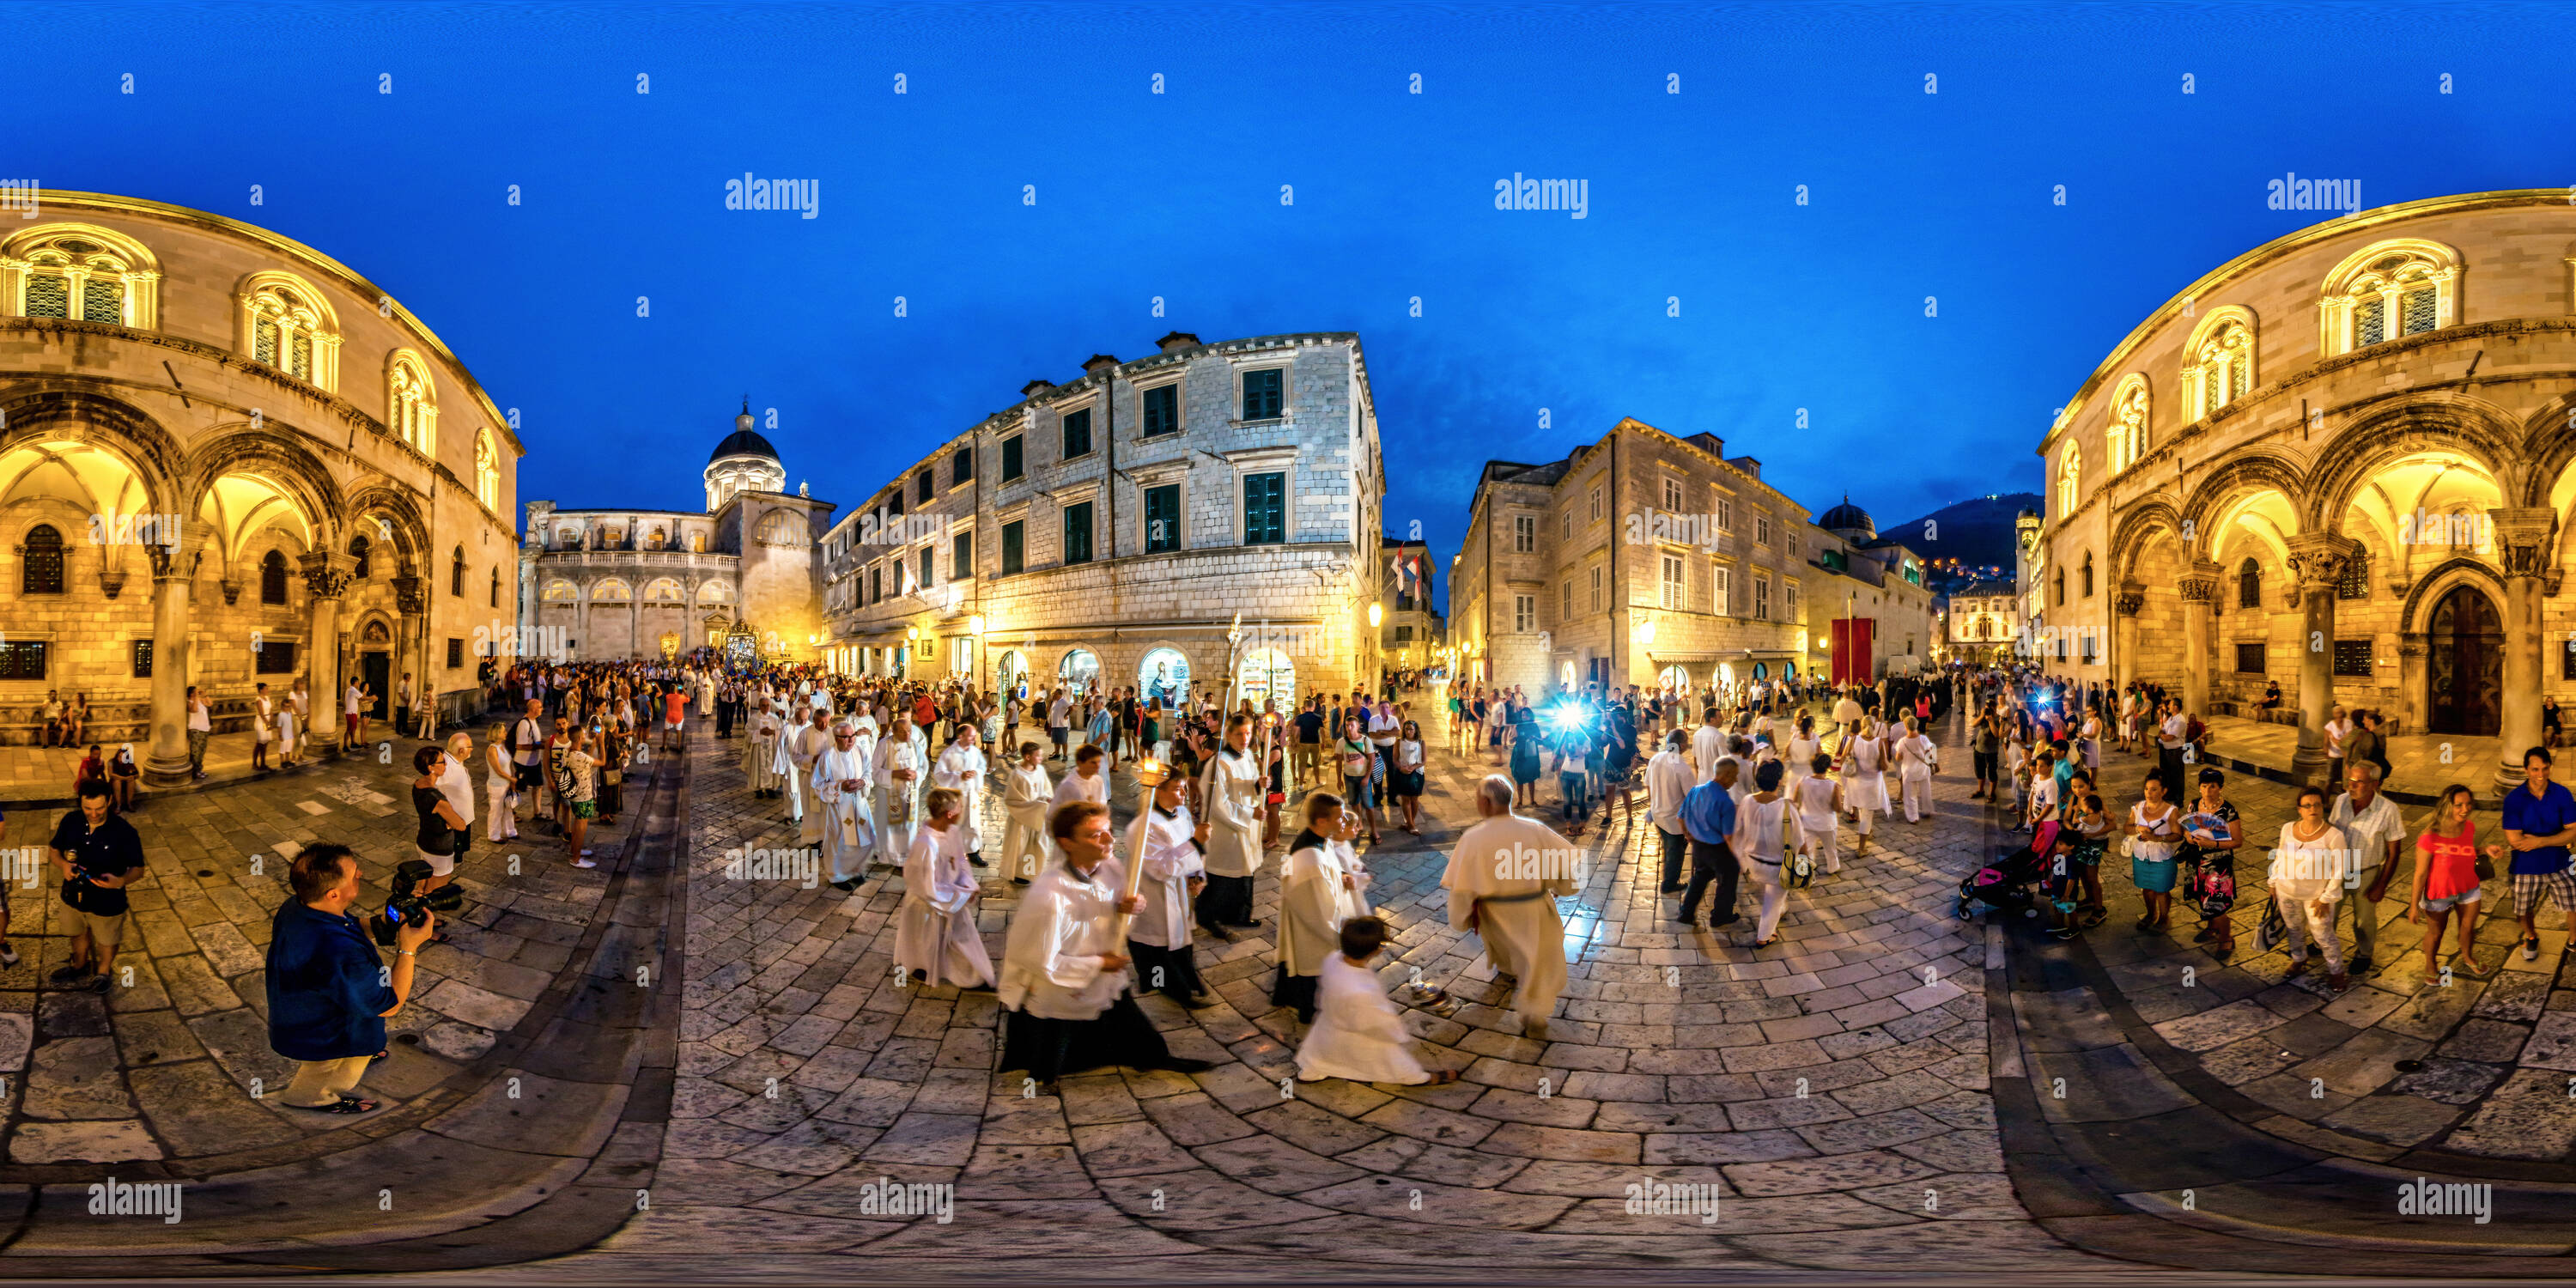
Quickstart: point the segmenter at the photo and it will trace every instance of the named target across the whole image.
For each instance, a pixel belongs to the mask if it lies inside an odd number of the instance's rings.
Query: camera
[[[421,921],[425,912],[448,913],[462,907],[463,891],[452,884],[422,894],[417,887],[433,874],[431,865],[424,860],[412,859],[395,865],[391,891],[384,910],[370,921],[370,931],[377,945],[394,947],[398,928]]]

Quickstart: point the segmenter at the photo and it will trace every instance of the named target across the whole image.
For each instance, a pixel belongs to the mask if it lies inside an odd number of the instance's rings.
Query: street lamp
[[[1381,603],[1372,602],[1368,607],[1367,614],[1369,625],[1372,629],[1378,628],[1382,621],[1383,611]]]
[[[970,617],[970,633],[979,636],[985,633],[987,628],[986,618],[980,614],[976,614]]]
[[[1640,626],[1638,630],[1638,637],[1641,643],[1651,645],[1654,641],[1656,633],[1656,621],[1647,618]]]
[[[918,626],[907,626],[906,636],[908,641],[917,641],[919,634]]]

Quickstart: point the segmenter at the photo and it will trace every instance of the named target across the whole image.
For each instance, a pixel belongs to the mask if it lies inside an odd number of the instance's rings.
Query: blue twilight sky
[[[1974,493],[2039,486],[2034,447],[2053,410],[2139,318],[2204,270],[2316,217],[2267,209],[2264,184],[2286,173],[2360,180],[2365,206],[2462,191],[2576,184],[2576,11],[2544,5],[1097,5],[14,6],[0,10],[12,85],[0,174],[205,208],[294,235],[369,275],[433,325],[523,427],[522,499],[686,509],[702,503],[698,471],[747,391],[795,480],[846,506],[1040,376],[1066,382],[1094,351],[1134,359],[1174,327],[1206,337],[1354,329],[1367,349],[1388,464],[1388,529],[1420,521],[1445,567],[1484,459],[1554,460],[1628,414],[1677,433],[1714,432],[1816,511],[1848,493],[1888,525]],[[740,174],[819,180],[819,218],[725,211],[723,182]],[[1589,216],[1494,210],[1494,181],[1514,173],[1588,181]]]

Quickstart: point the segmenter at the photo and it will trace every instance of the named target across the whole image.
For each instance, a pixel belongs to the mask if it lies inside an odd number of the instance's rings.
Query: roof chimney
[[[1096,353],[1080,364],[1087,375],[1098,375],[1119,365],[1119,360],[1110,355]]]
[[[1197,347],[1201,344],[1200,338],[1194,334],[1175,330],[1155,342],[1160,353],[1169,354],[1183,349]]]
[[[1043,378],[1037,378],[1023,385],[1020,391],[1024,399],[1033,397],[1056,388],[1054,383]]]

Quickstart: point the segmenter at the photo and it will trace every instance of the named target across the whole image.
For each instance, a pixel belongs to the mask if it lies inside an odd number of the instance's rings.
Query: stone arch
[[[2465,583],[2474,585],[2490,596],[2500,611],[2508,602],[2503,584],[2496,571],[2482,560],[2460,555],[2436,566],[2410,588],[2400,612],[2399,631],[2410,634],[2419,632],[2425,628],[2419,617],[2453,587]]]
[[[43,440],[66,439],[119,457],[136,475],[145,490],[150,513],[177,513],[187,455],[176,439],[149,414],[124,401],[86,389],[35,384],[20,386],[0,399],[0,454]]]
[[[378,517],[386,519],[397,554],[399,575],[422,576],[428,537],[427,523],[411,493],[379,479],[360,485],[348,497],[348,516],[353,523],[360,519]],[[372,540],[383,535],[379,530],[369,533]]]
[[[2402,457],[2429,449],[2465,453],[2484,468],[2506,496],[2516,495],[2525,486],[2519,476],[2523,437],[2517,425],[2490,402],[2456,393],[2437,393],[2416,397],[2378,410],[2346,426],[2324,445],[2308,473],[2310,490],[2291,494],[2305,502],[2299,518],[2304,531],[2334,531],[2366,481],[2383,465]]]
[[[2188,544],[2196,551],[2207,551],[2213,524],[2225,504],[2244,492],[2275,490],[2285,497],[2295,517],[2308,488],[2308,474],[2291,455],[2260,445],[2250,445],[2220,457],[2191,492],[2180,513],[2192,536]]]
[[[2559,477],[2576,465],[2576,390],[2551,399],[2524,419],[2520,427],[2521,457],[2526,462],[2528,472],[2513,502],[2523,506],[2546,506]]]
[[[2113,585],[2133,578],[2138,556],[2159,529],[2180,539],[2183,531],[2182,520],[2171,496],[2155,495],[2133,503],[2121,511],[2114,523],[2110,551],[2110,579]]]
[[[343,493],[319,458],[280,431],[253,428],[238,423],[227,432],[224,426],[188,454],[184,493],[189,502],[185,512],[193,513],[217,480],[232,474],[245,474],[268,482],[303,508],[310,527],[317,534],[316,549],[335,550],[342,548],[349,511]]]

